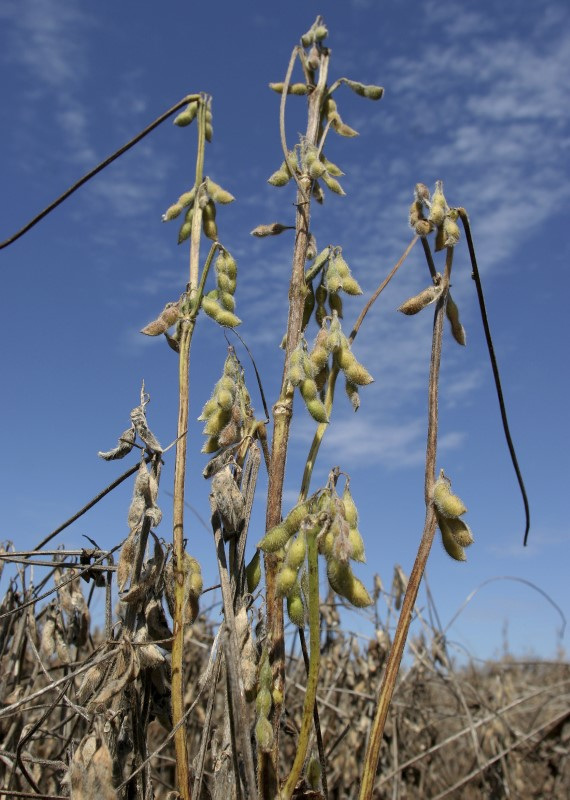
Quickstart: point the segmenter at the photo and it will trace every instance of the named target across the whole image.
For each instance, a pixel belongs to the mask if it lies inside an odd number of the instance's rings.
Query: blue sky
[[[291,247],[287,234],[266,241],[248,235],[258,223],[292,221],[293,188],[275,189],[265,182],[282,161],[278,133],[278,99],[266,83],[283,79],[291,49],[319,12],[326,17],[332,54],[330,74],[385,86],[386,96],[376,104],[341,90],[336,96],[343,119],[360,132],[358,139],[329,138],[326,155],[343,168],[346,197],[327,196],[325,206],[314,210],[313,229],[320,247],[338,244],[367,295],[374,290],[411,239],[406,216],[415,183],[442,179],[449,204],[466,206],[471,220],[512,430],[531,505],[530,546],[522,550],[523,511],[503,436],[464,240],[456,248],[453,284],[469,343],[461,350],[446,332],[442,370],[439,463],[470,510],[466,518],[477,538],[464,565],[450,561],[436,540],[427,578],[444,626],[474,589],[498,575],[534,582],[570,616],[568,585],[568,379],[568,243],[564,234],[568,206],[570,15],[563,2],[400,3],[362,0],[340,3],[290,2],[281,14],[260,3],[156,4],[99,2],[96,8],[73,0],[5,0],[0,10],[0,149],[1,239],[6,238],[86,171],[187,93],[205,90],[213,95],[214,139],[206,154],[206,172],[238,198],[218,213],[220,239],[238,260],[237,312],[244,321],[239,331],[255,354],[269,402],[276,399]],[[30,548],[127,467],[103,463],[95,454],[113,446],[138,398],[143,377],[150,395],[149,422],[163,444],[175,438],[177,359],[162,341],[150,340],[137,332],[184,289],[188,250],[176,244],[176,223],[161,224],[161,214],[193,182],[195,129],[175,129],[168,121],[0,256],[3,384],[0,402],[4,450],[2,538]],[[358,573],[369,582],[376,571],[388,586],[395,562],[409,573],[423,524],[423,463],[431,312],[408,318],[394,312],[398,305],[430,282],[419,246],[368,317],[354,350],[377,380],[361,392],[362,409],[354,416],[341,390],[315,473],[315,489],[335,463],[349,473],[369,559]],[[449,637],[481,658],[500,651],[505,629],[514,651],[552,657],[559,643],[560,617],[544,597],[519,581],[494,580],[484,585],[448,632]],[[192,418],[198,417],[226,358],[224,335],[209,319],[200,318],[191,356]],[[131,486],[124,486],[57,539],[71,547],[83,546],[85,533],[107,547],[124,537]],[[288,461],[285,508],[294,502],[314,425],[299,402]],[[189,502],[206,518],[208,488],[202,478],[201,427],[196,422],[190,432]],[[216,580],[211,536],[188,515],[189,549],[202,561],[206,583]],[[292,145],[303,127],[304,100],[291,98],[287,137]],[[171,464],[167,464],[162,482],[163,536],[169,539]],[[345,302],[346,327],[358,316],[363,299]],[[262,535],[263,480],[251,539]],[[240,350],[257,410],[262,411],[247,357]],[[368,635],[372,628],[365,617],[346,623]]]

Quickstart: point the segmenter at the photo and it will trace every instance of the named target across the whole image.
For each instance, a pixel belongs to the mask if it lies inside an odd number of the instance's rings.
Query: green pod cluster
[[[351,350],[348,340],[343,335],[343,340],[335,353],[335,362],[343,372],[347,380],[352,384],[358,386],[364,386],[372,383],[374,379],[362,364],[358,362]]]
[[[256,699],[256,705],[257,719],[255,729],[255,733],[259,749],[265,752],[270,751],[273,744],[273,728],[269,721],[269,717],[273,703],[272,696],[273,677],[266,646],[262,652],[259,666],[258,689]]]
[[[438,524],[442,537],[443,546],[449,556],[458,561],[466,561],[464,549],[475,541],[468,525],[460,518],[467,510],[462,500],[451,492],[451,483],[442,470],[434,486],[433,500]]]
[[[329,422],[324,405],[318,394],[318,388],[315,379],[315,368],[311,359],[308,355],[305,342],[301,341],[291,355],[287,378],[292,385],[298,387],[305,403],[307,409],[315,421],[322,423]]]
[[[350,268],[343,256],[341,247],[335,247],[333,251],[325,272],[325,283],[327,290],[331,293],[341,290],[350,295],[362,295],[362,290],[358,283],[352,275]]]
[[[215,385],[211,398],[206,402],[198,419],[206,422],[202,433],[209,437],[201,451],[205,453],[211,453],[240,440],[244,424],[251,414],[249,403],[249,395],[245,386],[239,363],[232,349],[226,359],[222,376]]]
[[[217,298],[219,303],[224,310],[232,312],[235,310],[235,300],[234,296],[236,288],[237,264],[235,260],[227,250],[220,250],[215,263],[216,280],[218,293]]]

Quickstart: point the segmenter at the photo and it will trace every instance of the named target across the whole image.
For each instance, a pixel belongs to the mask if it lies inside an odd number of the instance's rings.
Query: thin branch
[[[198,99],[200,95],[188,95],[162,114],[127,143],[87,173],[31,220],[22,228],[6,240],[0,243],[0,250],[15,242],[68,198],[72,194],[96,175],[130,149],[179,109],[190,102]]]
[[[68,527],[100,501],[104,497],[127,479],[138,471],[140,464],[138,461],[137,464],[125,472],[114,481],[101,491],[89,502],[72,516],[44,538],[34,549],[35,551],[39,550],[61,532]],[[148,464],[151,460],[151,456],[147,456],[144,461]]]

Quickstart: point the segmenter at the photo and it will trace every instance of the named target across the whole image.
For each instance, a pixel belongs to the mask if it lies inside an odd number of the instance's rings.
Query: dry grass
[[[82,590],[106,592],[77,578],[52,596],[26,606],[70,569],[59,569],[32,590],[28,564],[9,580],[2,603],[0,623],[1,672],[0,765],[2,797],[67,796],[96,799],[121,797],[168,798],[176,784],[169,704],[169,643],[148,644],[160,634],[150,623],[131,636],[125,625],[115,625],[112,639],[92,625]],[[450,660],[443,637],[418,616],[421,633],[410,641],[409,659],[400,676],[384,738],[375,796],[381,798],[567,797],[570,786],[568,743],[570,739],[570,665],[564,662],[524,662],[506,657],[499,661],[456,667]],[[327,767],[328,797],[355,798],[377,691],[391,639],[386,624],[397,601],[402,575],[398,570],[390,593],[376,583],[374,612],[368,615],[373,635],[370,639],[343,629],[350,616],[341,611],[332,593],[322,605],[321,670],[317,700]],[[223,664],[216,684],[216,611],[210,609],[185,631],[185,646],[187,727],[192,773],[202,745],[205,752],[205,775],[200,797],[216,796],[215,786],[231,758],[223,743],[228,708]],[[301,718],[306,673],[298,636],[288,637],[287,686],[280,742],[283,773],[294,755]],[[155,586],[140,603],[148,608],[150,596],[162,603]],[[37,552],[34,560],[53,561],[54,555]],[[57,559],[69,564],[79,558],[61,553]],[[254,727],[253,701],[245,724]],[[259,618],[255,604],[249,615],[255,623]],[[142,766],[136,777],[127,781],[135,769]],[[359,631],[369,625],[360,620]]]

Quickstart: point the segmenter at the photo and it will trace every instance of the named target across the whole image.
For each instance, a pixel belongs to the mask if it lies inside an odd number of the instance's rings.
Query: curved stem
[[[530,526],[530,512],[529,503],[510,432],[497,362],[487,316],[483,291],[479,272],[467,213],[464,208],[457,208],[465,231],[472,266],[473,278],[475,282],[483,326],[494,378],[504,432],[509,452],[519,485],[523,501],[525,513],[525,530],[523,542],[523,546],[527,545]]]
[[[20,238],[83,185],[131,148],[183,106],[195,100],[199,100],[199,95],[188,95],[162,114],[127,143],[87,173],[31,220],[22,228],[6,240],[0,243],[0,250],[13,243]]]
[[[172,669],[171,696],[173,726],[177,725],[184,717],[184,685],[183,662],[184,634],[184,591],[185,575],[183,570],[184,560],[184,500],[188,436],[184,435],[188,428],[189,402],[189,373],[191,341],[199,306],[196,304],[191,311],[187,300],[183,305],[179,344],[179,404],[174,482],[173,525],[174,570],[175,582],[175,605],[173,623]],[[191,799],[188,763],[186,727],[182,723],[175,733],[175,749],[177,770],[178,790],[183,800]],[[198,208],[195,204],[194,224],[191,237],[190,276],[190,294],[198,293],[198,269],[200,233]],[[201,96],[198,112],[198,153],[195,186],[202,182],[203,158],[205,142],[205,101]],[[205,279],[204,273],[200,286],[203,291]],[[213,247],[210,252],[209,265],[214,251]]]

